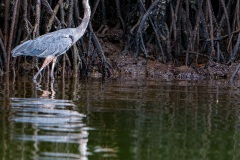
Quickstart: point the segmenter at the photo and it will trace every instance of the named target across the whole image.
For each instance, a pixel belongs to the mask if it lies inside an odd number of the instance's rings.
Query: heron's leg
[[[45,67],[52,61],[54,61],[52,60],[56,57],[54,56],[47,56],[49,57],[45,57],[47,58],[45,59],[43,64],[40,69],[35,75],[33,79],[36,80],[38,76]]]
[[[57,58],[58,57],[54,57],[52,65],[51,74],[51,78],[54,79],[54,70]]]

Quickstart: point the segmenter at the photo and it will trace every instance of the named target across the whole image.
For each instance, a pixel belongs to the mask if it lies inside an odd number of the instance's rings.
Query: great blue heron
[[[46,58],[43,64],[39,70],[35,75],[33,79],[34,79],[35,82],[38,76],[45,67],[51,62],[53,62],[52,65],[51,74],[51,78],[54,79],[54,68],[56,63],[57,57],[63,54],[77,41],[82,37],[85,32],[89,22],[91,12],[88,0],[83,0],[82,2],[84,10],[84,16],[82,20],[82,23],[76,28],[71,28],[63,29],[43,35],[32,40],[29,40],[18,46],[12,50],[12,56],[14,57],[22,55],[27,56],[34,56],[42,58]]]

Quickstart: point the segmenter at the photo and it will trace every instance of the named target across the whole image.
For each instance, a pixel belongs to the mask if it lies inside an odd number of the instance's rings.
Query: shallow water
[[[107,80],[103,82],[99,80],[85,80],[79,81],[75,80],[55,81],[54,84],[44,82],[40,87],[26,79],[20,79],[16,82],[1,83],[0,90],[0,159],[78,159],[134,159],[138,160],[155,159],[192,159],[240,159],[240,88],[231,86],[225,81],[185,81],[165,82],[145,80],[138,81],[130,80]]]

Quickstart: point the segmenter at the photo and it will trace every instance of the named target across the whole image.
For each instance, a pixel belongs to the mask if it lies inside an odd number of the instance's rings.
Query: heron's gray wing
[[[72,44],[73,44],[73,40],[72,35],[70,30],[64,29],[62,30],[61,30],[49,33],[32,40],[27,41],[13,49],[12,52],[12,56],[15,57],[21,55],[30,56],[45,57],[53,55],[53,56],[62,54],[67,51]]]

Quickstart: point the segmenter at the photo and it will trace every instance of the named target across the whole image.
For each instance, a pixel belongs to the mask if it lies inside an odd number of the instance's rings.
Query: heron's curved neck
[[[88,24],[90,20],[91,11],[89,3],[89,0],[83,0],[82,2],[84,10],[84,16],[80,25],[76,28],[77,32],[75,36],[75,42],[81,38],[85,32],[87,28]]]

